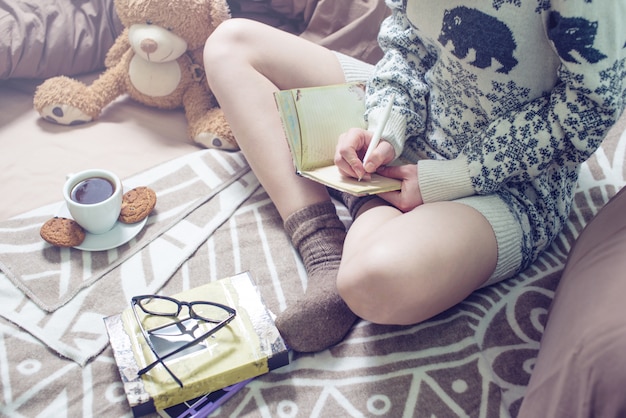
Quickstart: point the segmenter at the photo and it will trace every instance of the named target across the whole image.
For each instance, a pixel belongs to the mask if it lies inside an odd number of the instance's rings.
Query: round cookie
[[[47,242],[53,245],[61,247],[72,247],[80,245],[84,240],[86,235],[85,231],[75,220],[61,217],[55,217],[45,222],[40,229],[40,236]]]
[[[149,215],[155,207],[157,198],[155,193],[151,188],[141,186],[143,187],[137,187],[125,193],[122,200],[122,206],[119,218],[119,221],[127,224],[139,222]]]

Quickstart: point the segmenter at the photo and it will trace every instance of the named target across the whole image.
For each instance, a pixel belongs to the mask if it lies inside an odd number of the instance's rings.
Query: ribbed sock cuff
[[[284,223],[284,227],[289,236],[293,238],[302,235],[306,235],[305,230],[315,230],[326,227],[339,228],[345,230],[345,227],[337,216],[336,209],[332,201],[329,200],[305,207],[288,216]],[[293,243],[297,246],[296,242]]]
[[[289,235],[293,244],[302,258],[306,270],[309,274],[329,264],[338,264],[341,259],[346,232],[344,224],[338,216],[334,205],[330,200],[305,207],[289,216],[285,222],[285,229]]]
[[[342,202],[347,209],[350,214],[352,219],[356,219],[356,216],[364,204],[372,200],[377,199],[377,196],[373,195],[361,196],[355,196],[345,192],[340,191],[327,187],[330,196]]]

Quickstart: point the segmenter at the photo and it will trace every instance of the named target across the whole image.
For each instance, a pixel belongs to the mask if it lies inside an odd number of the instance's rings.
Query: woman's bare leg
[[[315,347],[310,342],[334,327],[341,327],[340,337],[352,319],[349,315],[337,324],[325,322],[346,314],[341,306],[339,315],[333,314],[332,305],[339,304],[335,293],[335,281],[341,249],[337,250],[337,243],[343,241],[337,224],[330,221],[333,239],[315,226],[318,218],[309,216],[312,210],[323,213],[327,223],[330,216],[326,189],[296,176],[272,95],[275,90],[338,83],[344,81],[343,73],[333,53],[295,37],[257,23],[233,19],[222,24],[206,44],[205,60],[210,86],[216,95],[246,157],[284,219],[290,235],[299,243],[304,234],[307,238],[303,244],[297,246],[307,266],[310,252],[307,247],[325,245],[324,252],[332,260],[315,264],[309,270],[309,286],[323,284],[306,293],[308,298],[279,315],[278,321],[291,337],[321,322],[323,326],[306,337],[303,351],[315,351],[329,344],[328,340]],[[459,302],[488,279],[497,262],[497,247],[493,230],[481,214],[467,206],[450,201],[422,206],[404,215],[390,206],[367,205],[368,209],[353,224],[346,240],[338,278],[341,294],[356,313],[365,318],[378,323],[410,324],[422,321]],[[309,229],[317,231],[317,241],[308,239]],[[310,277],[319,275],[320,268],[326,277]]]
[[[496,239],[492,227],[482,215],[470,206],[454,202],[441,202],[422,205],[408,213],[402,213],[390,206],[377,206],[366,211],[355,220],[348,233],[338,277],[338,291],[353,311],[361,317],[377,323],[401,325],[419,323],[459,303],[488,279],[495,269],[498,255]]]
[[[302,300],[291,302],[289,307],[277,316],[276,324],[288,344],[297,351],[319,351],[341,341],[357,318],[337,293],[336,279],[346,233],[325,188],[296,175],[273,95],[276,90],[342,83],[346,80],[335,53],[297,37],[253,21],[233,19],[221,24],[206,43],[204,55],[208,81],[224,113],[247,160],[277,208],[285,223],[285,229],[302,258],[308,277],[306,292]]]
[[[273,97],[275,90],[343,83],[345,79],[339,63],[334,53],[322,47],[290,34],[256,22],[242,19],[231,19],[220,25],[207,42],[204,53],[208,82],[227,118],[238,142],[252,168],[284,219],[299,209],[329,199],[325,188],[295,175],[293,164]]]

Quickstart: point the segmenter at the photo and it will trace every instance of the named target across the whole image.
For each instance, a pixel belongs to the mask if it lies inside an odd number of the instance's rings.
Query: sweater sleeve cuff
[[[424,202],[448,201],[464,197],[470,196],[475,194],[475,190],[472,184],[469,174],[468,163],[465,157],[461,156],[452,160],[420,160],[418,163],[418,176],[421,194]]]
[[[390,114],[386,124],[385,124],[381,138],[391,144],[394,148],[396,160],[401,155],[404,144],[403,138],[405,137],[406,125],[406,119],[400,114],[393,111]],[[370,111],[368,115],[368,130],[374,133],[381,122],[382,124],[383,109],[381,108],[375,108]]]

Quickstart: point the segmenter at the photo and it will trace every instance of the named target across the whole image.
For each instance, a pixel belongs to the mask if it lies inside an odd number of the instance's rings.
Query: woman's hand
[[[401,180],[402,184],[400,191],[382,193],[377,195],[403,212],[407,212],[424,203],[419,188],[417,165],[407,165],[390,167],[384,166],[395,158],[393,147],[387,142],[382,140],[371,154],[364,168],[362,161],[374,133],[358,128],[353,128],[339,137],[334,159],[334,163],[344,175],[366,181],[370,180],[370,174],[376,172],[384,176]]]
[[[358,179],[369,180],[370,174],[374,172],[380,167],[388,163],[394,159],[394,151],[392,145],[383,140],[377,146],[368,159],[367,165],[364,168],[362,160],[366,152],[373,135],[373,133],[363,129],[357,128],[353,128],[339,137],[334,158],[334,163],[344,175]]]
[[[389,192],[378,194],[379,197],[385,200],[402,212],[408,212],[423,204],[423,200],[421,194],[419,186],[417,165],[405,165],[401,166],[381,167],[376,171],[382,176],[398,179],[402,181],[401,190],[397,191]]]

